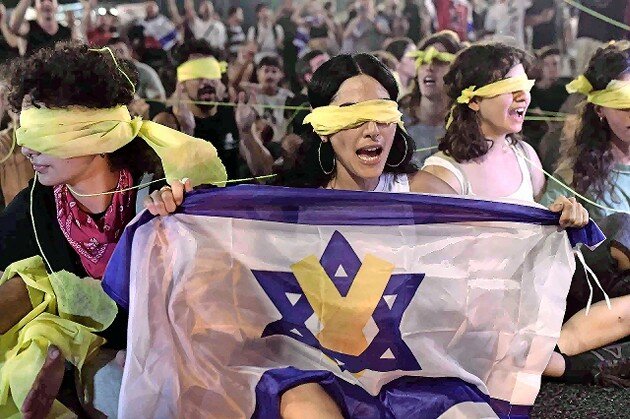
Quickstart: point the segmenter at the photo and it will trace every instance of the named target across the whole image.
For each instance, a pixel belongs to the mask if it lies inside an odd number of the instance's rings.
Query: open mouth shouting
[[[526,108],[524,107],[520,107],[516,108],[511,108],[508,112],[508,114],[511,118],[520,122],[523,122],[526,112]]]
[[[435,86],[436,84],[436,80],[434,77],[430,76],[425,76],[422,81],[425,86]]]
[[[356,153],[359,159],[363,164],[370,165],[376,165],[380,163],[383,155],[383,147],[377,144],[363,147],[357,150]]]

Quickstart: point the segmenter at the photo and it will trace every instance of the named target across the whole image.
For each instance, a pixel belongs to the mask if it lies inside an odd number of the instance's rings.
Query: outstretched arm
[[[170,15],[172,20],[175,25],[179,25],[183,23],[183,19],[179,12],[178,8],[176,4],[175,0],[168,0],[168,7]]]
[[[19,34],[19,30],[21,26],[24,21],[25,15],[28,8],[31,4],[33,0],[20,0],[20,1],[14,10],[11,19],[9,29],[15,34]]]

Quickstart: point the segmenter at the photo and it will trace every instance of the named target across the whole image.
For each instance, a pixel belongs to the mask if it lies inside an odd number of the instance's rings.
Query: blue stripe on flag
[[[177,30],[175,29],[162,37],[158,41],[162,47],[162,48],[167,50],[173,47],[175,43],[177,36]]]
[[[255,389],[256,397],[256,407],[251,419],[274,418],[280,417],[280,398],[287,390],[306,383],[318,383],[331,396],[342,411],[343,416],[347,418],[437,418],[451,408],[463,402],[485,403],[489,405],[499,418],[524,419],[529,417],[531,406],[512,405],[505,401],[490,398],[476,387],[458,378],[446,377],[402,377],[383,386],[377,396],[372,396],[361,388],[335,376],[332,372],[319,370],[304,371],[291,367],[268,370],[263,374]]]
[[[560,215],[544,209],[521,205],[456,197],[414,194],[399,194],[291,188],[251,185],[241,185],[231,187],[194,191],[188,194],[177,213],[309,225],[391,226],[463,222],[518,222],[545,225],[558,225]],[[129,308],[129,283],[131,247],[136,229],[154,218],[147,212],[125,230],[108,265],[102,284],[105,291],[122,307]],[[572,247],[581,242],[588,246],[596,246],[605,238],[598,226],[592,220],[582,229],[566,229]]]

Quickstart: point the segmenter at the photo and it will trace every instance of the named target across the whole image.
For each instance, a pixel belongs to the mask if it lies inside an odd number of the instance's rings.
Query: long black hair
[[[308,87],[308,97],[312,108],[330,105],[335,95],[343,82],[353,77],[364,74],[373,77],[385,88],[392,100],[396,100],[398,93],[398,87],[395,79],[390,71],[378,60],[371,54],[360,53],[353,55],[338,55],[321,65],[315,73]],[[293,166],[279,174],[278,183],[286,186],[303,187],[324,187],[335,177],[335,171],[329,174],[324,172],[332,169],[335,161],[335,154],[330,141],[322,143],[321,138],[311,128],[303,137],[303,142],[297,153],[297,157]],[[384,171],[395,174],[412,173],[417,172],[417,167],[410,162],[415,148],[414,140],[401,128],[397,126],[392,145]]]

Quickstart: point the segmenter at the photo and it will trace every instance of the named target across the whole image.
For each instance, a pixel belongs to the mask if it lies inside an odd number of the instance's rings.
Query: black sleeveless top
[[[29,21],[30,29],[26,37],[27,43],[27,49],[26,53],[30,54],[42,48],[49,47],[60,41],[70,40],[72,33],[70,29],[59,24],[57,32],[53,35],[50,35],[41,28],[37,21]]]

